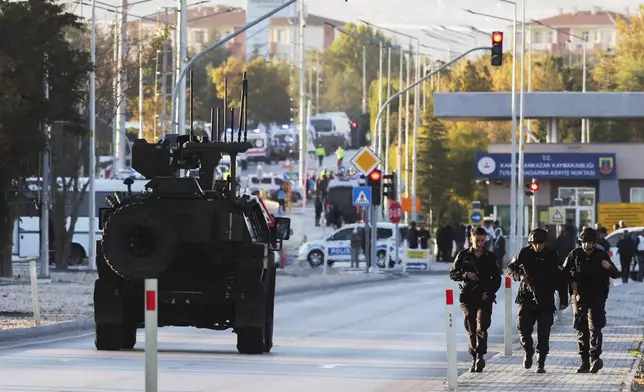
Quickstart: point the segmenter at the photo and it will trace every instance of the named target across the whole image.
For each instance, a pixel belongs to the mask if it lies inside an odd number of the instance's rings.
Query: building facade
[[[299,39],[299,23],[297,17],[279,16],[270,19],[270,23],[266,23],[239,35],[227,43],[226,47],[233,56],[241,57],[251,53],[252,49],[247,50],[248,41],[260,55],[267,55],[269,59],[280,59],[284,60],[297,59],[297,47]],[[247,12],[243,9],[222,5],[214,5],[201,4],[188,8],[187,23],[188,27],[187,38],[188,53],[195,53],[212,43],[230,34],[247,23]],[[307,51],[322,51],[329,47],[337,37],[335,30],[325,23],[341,26],[346,23],[311,14],[306,14],[305,43]],[[177,16],[173,10],[167,13],[162,12],[145,19],[142,24],[144,32],[149,34],[165,24],[175,27]],[[128,29],[131,35],[138,35],[140,25],[138,20],[130,23]],[[171,39],[173,46],[176,39],[173,33]]]
[[[641,169],[641,156],[644,156],[644,144],[636,143],[623,144],[617,143],[612,144],[592,143],[587,144],[541,143],[527,143],[525,150],[524,181],[527,186],[534,178],[539,184],[536,200],[540,228],[549,225],[549,207],[555,206],[555,199],[561,199],[561,203],[565,210],[565,217],[572,220],[576,227],[589,226],[600,223],[609,228],[616,220],[625,219],[631,226],[644,225],[644,211],[644,173]],[[479,152],[476,157],[475,171],[477,180],[486,182],[488,190],[489,204],[496,207],[497,216],[501,221],[509,222],[511,144],[490,144],[487,152]],[[532,199],[521,192],[524,198],[525,213],[526,218],[531,216]],[[622,217],[618,218],[613,211],[621,211]]]
[[[538,52],[547,52],[564,53],[568,52],[577,53],[582,53],[584,46],[582,38],[587,40],[587,53],[590,54],[597,51],[608,52],[614,51],[619,38],[617,32],[617,23],[619,19],[628,17],[629,9],[622,13],[603,9],[599,7],[594,7],[589,10],[579,10],[575,8],[569,12],[560,9],[558,14],[538,21],[544,25],[533,22],[530,26],[530,33],[529,40],[532,50]]]

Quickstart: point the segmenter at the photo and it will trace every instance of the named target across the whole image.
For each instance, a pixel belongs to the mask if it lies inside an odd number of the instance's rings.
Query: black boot
[[[486,364],[484,359],[483,354],[477,354],[476,361],[475,360],[476,368],[476,372],[482,372],[485,367]]]
[[[590,359],[588,355],[582,355],[581,358],[581,363],[578,369],[577,368],[577,373],[588,373],[590,370],[591,365],[590,363]]]
[[[468,370],[472,373],[476,372],[476,365],[477,361],[476,359],[476,355],[472,354],[472,363],[470,369]]]
[[[603,361],[599,357],[595,359],[593,359],[593,360],[590,367],[590,373],[596,373],[601,369],[603,368]]]
[[[523,365],[525,369],[529,369],[532,367],[533,363],[533,358],[534,352],[532,351],[526,351],[524,354],[523,361]]]
[[[544,354],[538,354],[537,361],[537,366],[535,372],[541,374],[546,373],[545,369],[545,365],[546,355]]]

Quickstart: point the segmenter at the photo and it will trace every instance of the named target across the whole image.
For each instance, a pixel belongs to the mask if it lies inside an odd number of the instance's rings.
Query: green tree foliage
[[[244,64],[239,58],[230,58],[218,68],[212,70],[211,77],[217,89],[217,97],[222,100],[224,96],[224,83],[227,79],[229,106],[239,107],[240,103],[243,72],[247,72],[249,89],[248,110],[248,117],[250,121],[265,123],[288,123],[290,116],[290,99],[289,90],[290,68],[286,63],[278,62],[268,62],[262,57],[257,57],[248,64]]]
[[[64,124],[64,134],[77,140],[87,134],[85,120],[79,112],[79,105],[86,97],[87,72],[90,68],[87,53],[69,44],[65,33],[81,27],[75,15],[64,12],[62,6],[47,0],[32,0],[25,2],[13,2],[2,0],[0,4],[0,34],[11,39],[5,39],[0,47],[0,82],[3,86],[2,99],[0,106],[0,137],[3,153],[0,162],[0,276],[11,276],[11,236],[13,223],[17,212],[10,203],[12,195],[11,189],[17,187],[25,178],[37,174],[38,156],[45,144],[42,129],[43,124]],[[49,100],[44,97],[44,82],[49,84]],[[56,159],[60,157],[55,155],[52,169],[63,166]],[[55,147],[57,135],[52,132],[52,143]],[[70,247],[61,246],[56,252],[61,252]]]
[[[323,77],[325,90],[321,90],[322,98],[321,111],[344,111],[355,118],[361,113],[361,105],[362,99],[353,102],[349,107],[341,106],[337,103],[339,97],[348,95],[353,96],[362,93],[363,61],[363,46],[366,53],[366,78],[367,86],[371,86],[374,80],[378,79],[380,55],[378,41],[384,42],[383,57],[383,72],[386,76],[387,60],[387,46],[394,44],[377,30],[363,24],[357,25],[349,23],[342,29],[350,34],[338,32],[339,36],[323,54]],[[392,51],[392,74],[398,75],[399,51]],[[342,84],[347,75],[357,75],[360,83],[351,79],[351,83]]]

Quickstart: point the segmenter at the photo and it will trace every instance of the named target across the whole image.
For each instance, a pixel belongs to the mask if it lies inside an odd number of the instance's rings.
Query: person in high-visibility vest
[[[324,147],[322,144],[318,144],[318,147],[317,147],[315,152],[318,159],[318,166],[322,166],[324,157],[326,156],[326,152]]]
[[[343,159],[345,156],[345,150],[340,146],[339,146],[336,151],[337,162],[337,166],[339,169],[342,165]]]
[[[227,181],[230,177],[231,174],[230,171],[227,171],[223,173],[222,178],[223,180]]]

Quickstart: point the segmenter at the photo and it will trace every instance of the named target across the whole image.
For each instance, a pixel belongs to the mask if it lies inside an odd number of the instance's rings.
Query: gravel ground
[[[39,296],[41,309],[42,323],[47,324],[93,317],[93,289],[96,278],[96,273],[87,271],[69,272],[55,272],[51,271],[51,283],[39,283]],[[18,270],[14,279],[0,281],[0,329],[34,327],[31,286],[28,277],[28,273]],[[318,286],[341,281],[354,281],[369,278],[364,276],[341,274],[336,271],[330,271],[330,275],[324,276],[320,275],[320,271],[308,269],[294,268],[280,271],[277,280],[277,292],[286,288],[307,286],[314,285]]]

